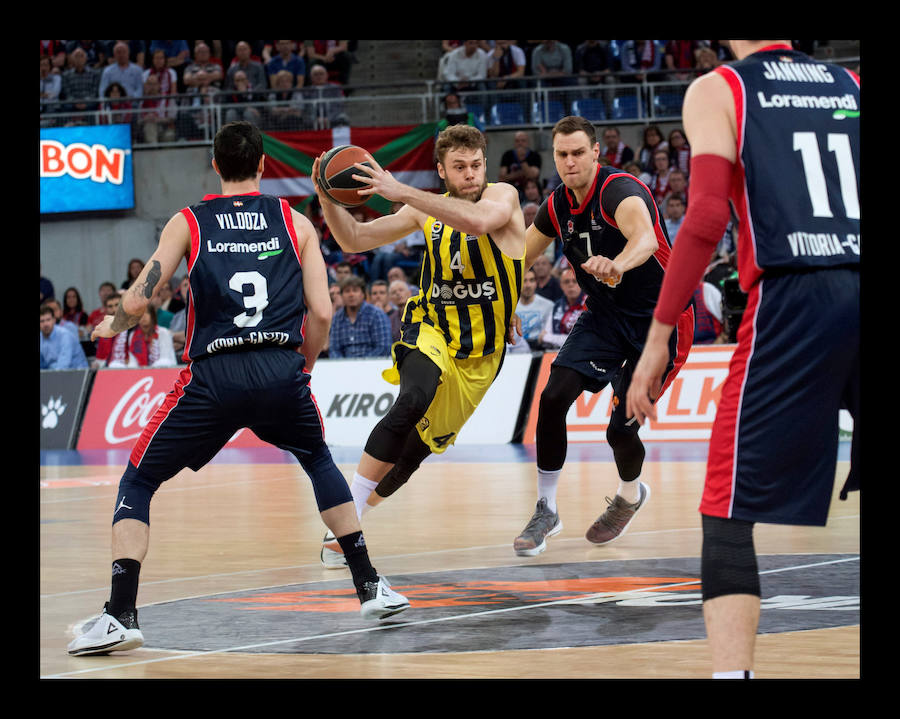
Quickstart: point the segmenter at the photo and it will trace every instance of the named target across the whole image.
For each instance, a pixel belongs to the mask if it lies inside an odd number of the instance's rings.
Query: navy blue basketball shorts
[[[858,269],[839,268],[792,274],[765,275],[749,292],[747,306],[737,335],[737,344],[723,388],[711,436],[706,479],[700,511],[706,515],[764,523],[823,526],[826,522],[834,488],[839,434],[839,411],[844,406],[855,420],[859,416],[860,292]]]
[[[195,360],[181,372],[175,384],[136,442],[129,460],[144,478],[160,483],[172,477],[186,467],[196,471],[209,462],[239,429],[248,428],[263,441],[294,454],[302,464],[327,450],[321,417],[309,386],[310,375],[304,372],[305,359],[297,351],[281,348],[268,348],[260,350],[224,353]]]
[[[584,378],[584,389],[593,393],[600,392],[611,382],[616,395],[621,401],[617,404],[624,408],[624,398],[627,393],[633,371],[643,349],[650,321],[630,322],[620,319],[610,321],[589,310],[580,315],[551,366],[567,367],[580,373]],[[661,387],[660,396],[671,383],[684,363],[692,345],[694,322],[694,313],[692,305],[680,317],[669,343],[670,355]]]

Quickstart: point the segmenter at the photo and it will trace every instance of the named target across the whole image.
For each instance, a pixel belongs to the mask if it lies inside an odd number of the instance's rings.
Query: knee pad
[[[753,522],[702,515],[703,538],[701,564],[701,576],[703,601],[730,594],[746,594],[760,596],[760,586],[757,561],[752,534]]]
[[[372,430],[365,446],[366,453],[380,461],[395,463],[403,450],[404,444],[410,432],[414,430],[417,422],[425,415],[432,398],[419,386],[404,387],[391,408]]]
[[[417,431],[413,429],[410,433],[403,451],[394,466],[375,488],[376,495],[385,498],[390,496],[406,483],[410,477],[419,467],[421,463],[432,451],[420,438]]]
[[[151,500],[161,483],[142,474],[130,461],[125,472],[120,480],[112,522],[114,524],[123,519],[134,519],[149,525],[149,509]]]
[[[327,445],[323,445],[308,456],[297,457],[311,481],[318,508],[320,512],[353,500],[347,481],[335,464]]]

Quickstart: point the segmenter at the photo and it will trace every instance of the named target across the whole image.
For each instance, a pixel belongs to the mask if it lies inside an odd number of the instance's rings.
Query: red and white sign
[[[648,421],[640,430],[641,438],[647,440],[673,440],[678,441],[695,440],[708,441],[723,385],[735,345],[695,345],[677,376],[657,404],[658,422]],[[605,435],[613,409],[614,398],[612,389],[609,385],[599,393],[584,392],[574,402],[566,416],[568,442],[606,442]],[[555,353],[544,353],[531,404],[531,409],[523,439],[523,443],[534,443],[540,395],[546,385]]]
[[[180,373],[190,371],[183,368],[164,369],[106,369],[97,372],[82,423],[77,449],[131,449],[140,435],[175,384]],[[270,447],[249,430],[239,430],[225,446],[229,448]]]

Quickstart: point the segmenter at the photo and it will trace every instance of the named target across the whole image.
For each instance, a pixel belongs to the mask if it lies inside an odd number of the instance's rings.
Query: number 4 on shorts
[[[451,432],[451,433],[441,436],[433,438],[433,443],[439,447],[444,447],[446,444],[455,433],[456,432]]]

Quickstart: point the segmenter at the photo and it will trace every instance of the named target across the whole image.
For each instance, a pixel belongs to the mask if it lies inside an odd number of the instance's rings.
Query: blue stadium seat
[[[638,106],[637,99],[633,94],[614,97],[612,104],[612,118],[616,120],[636,119],[638,116]]]
[[[601,122],[607,120],[607,115],[605,106],[602,100],[598,98],[588,98],[573,101],[572,106],[572,111],[573,115],[578,115],[592,122]]]
[[[525,114],[522,105],[515,102],[498,102],[491,106],[490,113],[490,124],[494,126],[509,125],[521,125],[525,124]]]
[[[681,117],[683,99],[681,95],[676,93],[659,93],[654,95],[654,114],[658,117]]]
[[[533,102],[532,113],[532,122],[538,124],[546,122],[553,124],[568,114],[565,107],[564,103],[560,101],[550,100],[546,106],[547,110],[545,118],[544,109],[545,106],[543,101]]]

